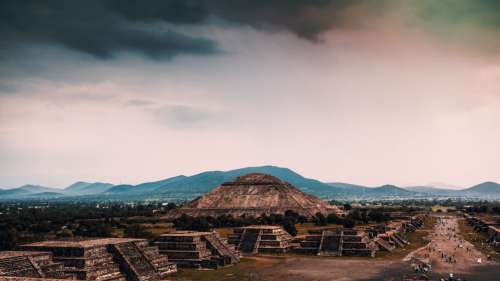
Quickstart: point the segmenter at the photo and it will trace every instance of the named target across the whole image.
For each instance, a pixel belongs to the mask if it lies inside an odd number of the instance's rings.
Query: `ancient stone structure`
[[[336,230],[323,230],[316,234],[307,235],[300,243],[300,247],[294,249],[295,252],[301,254],[317,255],[322,256],[363,256],[374,257],[378,248],[372,240],[371,240],[366,232],[353,229],[340,229]]]
[[[324,214],[335,213],[342,215],[343,212],[338,208],[314,196],[306,194],[302,192],[290,184],[270,175],[255,173],[238,177],[235,181],[231,182],[225,183],[201,197],[170,213],[168,217],[177,217],[184,213],[193,216],[211,216],[216,217],[222,215],[232,215],[237,217],[242,215],[258,217],[264,214],[283,214],[288,210],[295,211],[301,215],[310,217],[319,212]]]
[[[472,216],[468,214],[464,214],[467,223],[471,225],[476,231],[481,232],[486,234],[488,238],[486,242],[491,245],[493,249],[500,252],[500,223],[483,219],[475,216]]]
[[[0,252],[0,277],[12,277],[35,278],[42,278],[63,279],[71,277],[65,274],[63,268],[63,264],[53,262],[51,253],[44,252],[24,251],[9,251],[5,252]]]
[[[405,220],[393,221],[387,224],[384,224],[373,227],[369,230],[369,234],[373,239],[374,243],[378,246],[379,250],[384,251],[391,251],[398,247],[403,247],[409,243],[406,239],[406,234],[414,231],[418,228],[422,227],[423,223],[423,218],[420,216],[415,216]]]
[[[230,265],[239,262],[239,254],[233,245],[230,245],[215,232],[204,232],[180,231],[178,232],[161,235],[157,242],[159,248],[159,252],[168,256],[170,260],[176,262],[178,266],[197,268],[217,268]]]
[[[488,235],[489,237],[487,241],[496,251],[500,252],[500,228],[498,228],[493,226],[489,226],[488,231]]]
[[[64,273],[72,276],[73,279],[84,280],[112,280],[123,281],[127,280],[140,281],[155,281],[164,279],[168,274],[176,271],[176,265],[168,261],[166,257],[160,255],[155,247],[149,247],[147,240],[141,239],[107,238],[103,239],[74,241],[48,241],[35,243],[21,246],[23,250],[40,251],[52,253],[54,261],[64,264]]]
[[[233,229],[233,233],[229,238],[229,243],[235,245],[237,250],[239,250],[243,255],[248,255],[260,253],[269,254],[282,254],[291,250],[291,243],[292,237],[285,230],[278,226],[260,225],[250,226],[237,228]]]
[[[60,279],[46,278],[22,277],[16,277],[0,276],[0,281],[58,281],[69,280],[67,279]]]

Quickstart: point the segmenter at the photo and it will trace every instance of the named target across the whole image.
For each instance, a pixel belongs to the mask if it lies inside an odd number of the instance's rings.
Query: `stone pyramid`
[[[203,196],[196,199],[188,203],[179,209],[176,210],[170,215],[175,217],[185,214],[192,216],[210,216],[231,215],[237,217],[242,215],[258,217],[263,214],[284,214],[287,210],[291,210],[301,215],[309,217],[314,215],[319,212],[325,215],[332,213],[340,214],[341,210],[314,196],[304,193],[290,184],[270,175],[258,173],[253,173],[238,177],[233,181],[222,184]]]

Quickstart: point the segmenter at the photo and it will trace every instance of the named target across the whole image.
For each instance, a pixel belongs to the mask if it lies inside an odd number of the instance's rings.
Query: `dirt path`
[[[456,216],[444,216],[439,218],[435,226],[433,233],[431,233],[429,239],[432,241],[427,245],[411,253],[404,258],[404,261],[408,261],[415,257],[424,260],[429,260],[432,265],[432,271],[442,273],[463,273],[470,272],[474,266],[485,265],[491,263],[486,260],[486,256],[482,253],[474,248],[472,244],[462,238],[460,234]]]

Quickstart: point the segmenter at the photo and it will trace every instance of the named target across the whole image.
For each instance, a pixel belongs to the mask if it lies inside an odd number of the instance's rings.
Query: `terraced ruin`
[[[378,248],[372,240],[371,240],[366,232],[360,231],[353,229],[339,229],[337,230],[323,230],[319,232],[321,233],[308,235],[300,241],[300,246],[293,250],[297,253],[302,254],[324,256],[363,256],[374,257]]]
[[[24,251],[8,251],[6,252],[0,252],[0,276],[9,277],[43,278],[64,279],[70,277],[69,275],[65,274],[62,263],[54,262],[52,259],[52,254],[46,252]]]
[[[171,261],[176,262],[179,267],[204,268],[219,268],[237,263],[240,259],[239,255],[234,246],[230,245],[215,232],[204,232],[180,231],[178,232],[161,235],[157,242],[160,254],[167,255]]]
[[[423,218],[416,216],[408,218],[410,219],[406,220],[400,220],[391,222],[387,224],[379,225],[370,229],[370,235],[380,251],[391,251],[397,248],[403,247],[409,243],[406,239],[406,233],[415,231],[418,228],[422,227],[423,223]]]
[[[255,226],[250,226],[237,228],[233,229],[233,234],[229,236],[229,243],[235,245],[237,250],[239,250],[243,255],[262,254],[283,254],[289,252],[292,247],[291,243],[292,238],[285,230],[278,226],[257,225]]]
[[[72,279],[85,280],[112,280],[123,281],[128,280],[141,281],[145,280],[152,281],[156,281],[163,280],[169,274],[177,271],[176,264],[168,261],[167,257],[159,255],[158,250],[154,247],[149,246],[147,240],[139,239],[106,238],[102,239],[75,241],[48,241],[35,243],[21,246],[21,250],[43,252],[52,254],[54,261],[63,265],[62,271],[65,277]]]
[[[264,214],[284,214],[287,210],[291,210],[303,216],[310,217],[319,212],[325,215],[332,213],[340,215],[344,214],[340,209],[314,196],[306,194],[302,192],[290,184],[270,175],[257,173],[252,173],[237,178],[232,182],[225,183],[199,198],[192,201],[181,208],[169,214],[170,217],[177,217],[182,214],[186,214],[192,216],[211,216],[216,217],[222,215],[231,215],[237,217],[244,215],[258,217]]]
[[[488,237],[486,241],[490,246],[498,252],[500,252],[500,223],[483,219],[479,217],[473,216],[465,213],[466,222],[470,225],[477,231],[484,234]]]

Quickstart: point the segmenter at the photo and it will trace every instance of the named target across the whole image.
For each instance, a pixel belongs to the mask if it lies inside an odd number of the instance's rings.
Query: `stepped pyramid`
[[[291,210],[301,215],[310,217],[319,212],[325,214],[336,213],[340,215],[342,211],[336,207],[314,196],[304,193],[290,184],[270,175],[258,173],[253,173],[238,177],[232,182],[225,183],[199,198],[192,201],[179,209],[173,211],[169,216],[176,217],[185,214],[192,216],[211,216],[216,217],[222,215],[231,215],[237,217],[244,215],[258,217],[263,214],[284,214],[287,210]]]
[[[149,246],[147,240],[143,239],[111,238],[105,238],[101,239],[62,241],[45,241],[21,246],[22,250],[39,251],[53,254],[53,260],[64,265],[63,273],[72,277],[69,279],[86,280],[113,281],[124,281],[128,280],[139,281],[155,281],[164,280],[168,274],[176,272],[176,265],[168,261],[166,257],[160,256],[156,248]]]

